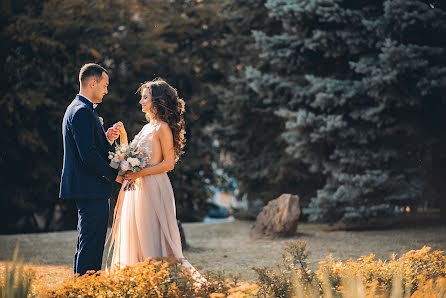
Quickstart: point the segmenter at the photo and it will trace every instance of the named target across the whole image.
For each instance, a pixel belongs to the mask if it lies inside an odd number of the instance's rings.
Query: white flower
[[[125,161],[121,161],[120,166],[121,170],[124,171],[128,171],[130,169],[130,165],[129,162],[124,160]]]
[[[140,164],[140,163],[139,159],[135,158],[128,158],[127,160],[131,165],[132,167],[139,166]]]
[[[129,164],[133,167],[133,158],[129,157],[125,160],[128,160],[126,161],[130,163]]]

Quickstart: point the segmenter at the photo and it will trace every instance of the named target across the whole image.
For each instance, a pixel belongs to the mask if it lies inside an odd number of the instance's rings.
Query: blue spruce
[[[370,219],[389,217],[401,206],[416,206],[421,205],[428,175],[425,165],[426,157],[435,145],[444,142],[440,131],[431,130],[433,105],[444,107],[446,80],[446,9],[433,4],[415,0],[361,1],[331,0],[268,0],[266,4],[271,18],[281,22],[282,30],[272,35],[259,30],[253,33],[263,66],[246,67],[245,76],[249,89],[266,102],[276,105],[275,114],[286,121],[281,135],[287,144],[285,152],[298,163],[302,163],[314,177],[323,177],[325,182],[315,193],[306,211],[311,220],[348,223],[367,223]]]

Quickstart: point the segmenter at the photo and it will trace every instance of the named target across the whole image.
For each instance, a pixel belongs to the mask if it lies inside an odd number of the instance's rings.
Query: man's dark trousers
[[[75,200],[78,211],[78,237],[76,251],[74,258],[74,274],[84,275],[89,270],[101,270],[102,261],[109,215],[109,200],[100,199],[96,200],[86,199],[77,199]]]
[[[89,270],[101,270],[101,265],[108,220],[109,201],[112,191],[112,184],[116,179],[118,171],[109,166],[108,152],[114,149],[108,140],[104,129],[92,103],[85,97],[78,95],[67,108],[62,124],[62,129],[64,149],[64,155],[59,198],[64,199],[73,199],[76,203],[78,210],[78,243],[74,260],[74,272],[83,275]]]

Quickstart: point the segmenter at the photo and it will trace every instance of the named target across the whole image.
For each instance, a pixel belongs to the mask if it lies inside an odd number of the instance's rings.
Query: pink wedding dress
[[[122,268],[128,265],[134,265],[150,257],[158,257],[171,256],[182,260],[182,265],[190,271],[196,280],[203,281],[205,280],[183,256],[179,231],[177,223],[174,193],[167,173],[148,175],[135,180],[135,191],[123,191],[122,187],[115,209],[115,213],[111,236],[111,242],[114,246],[111,268]],[[160,124],[153,124],[149,123],[136,135],[130,146],[137,148],[139,152],[143,152],[147,167],[154,166],[151,162],[154,136],[158,129]]]

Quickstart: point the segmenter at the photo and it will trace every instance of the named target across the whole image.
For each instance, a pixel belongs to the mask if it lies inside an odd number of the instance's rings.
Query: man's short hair
[[[89,78],[93,77],[99,81],[102,77],[102,73],[104,72],[108,74],[106,70],[101,66],[97,64],[93,63],[89,63],[82,66],[79,73],[79,81],[81,85],[86,82]]]

